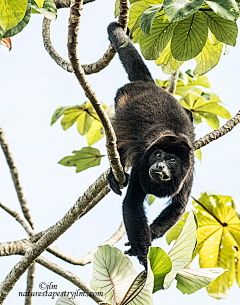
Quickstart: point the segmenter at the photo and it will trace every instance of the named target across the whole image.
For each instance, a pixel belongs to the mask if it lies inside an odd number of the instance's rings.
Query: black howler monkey
[[[118,53],[131,82],[118,90],[115,100],[115,115],[113,123],[117,138],[117,145],[123,167],[127,165],[132,167],[127,193],[123,202],[123,217],[131,249],[124,253],[137,256],[140,262],[146,267],[148,250],[152,240],[161,237],[174,225],[184,212],[191,190],[193,178],[194,156],[193,150],[194,132],[191,112],[183,108],[173,96],[155,84],[153,78],[131,42],[125,47],[120,47],[126,42],[128,37],[117,23],[111,23],[108,27],[109,38]],[[171,202],[154,221],[149,227],[144,210],[143,204],[146,194],[152,194],[158,197],[164,197],[171,196]],[[108,177],[109,185],[114,192],[121,195],[121,190],[111,171]]]

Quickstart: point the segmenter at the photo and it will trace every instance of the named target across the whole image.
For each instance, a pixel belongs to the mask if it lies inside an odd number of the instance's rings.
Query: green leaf
[[[154,284],[153,293],[161,289],[164,289],[163,286],[165,276],[171,271],[172,267],[172,263],[170,258],[165,252],[165,251],[158,247],[150,247],[150,250],[148,256],[151,266],[152,271],[154,276]]]
[[[43,7],[43,3],[47,1],[48,0],[35,0],[36,3],[39,8],[42,8]]]
[[[221,56],[223,45],[222,43],[217,44],[219,45],[213,46],[211,43],[209,39],[207,39],[207,41],[202,51],[195,59],[197,63],[197,65],[194,71],[194,74],[197,75],[201,75],[206,73],[216,66],[218,63]]]
[[[149,206],[155,201],[156,197],[153,195],[148,195],[147,199],[148,197],[147,201]]]
[[[215,46],[219,44],[220,42],[220,41],[216,39],[215,35],[210,31],[209,32],[208,37],[212,45]]]
[[[219,127],[220,123],[218,118],[215,114],[207,113],[201,113],[201,117],[202,117],[206,120],[208,124],[212,129],[217,130]]]
[[[176,277],[177,282],[177,287],[183,294],[188,293],[186,294],[191,294],[207,286],[214,280],[226,271],[222,268],[206,268],[202,269],[183,269],[179,271]]]
[[[200,149],[199,149],[194,152],[196,157],[198,158],[201,163],[202,157],[202,153]]]
[[[196,241],[196,228],[197,230],[196,223],[194,218],[194,214],[191,210],[181,233],[180,234],[176,242],[171,250],[169,254],[170,259],[171,257],[172,265],[172,269],[166,276],[164,280],[164,289],[165,289],[169,288],[172,282],[175,278],[177,273],[183,268],[190,262],[192,257],[192,253],[195,247]]]
[[[162,4],[157,4],[159,5],[154,5],[144,11],[141,17],[140,24],[140,28],[144,34],[150,34],[151,32],[151,30],[152,24],[156,16],[161,9],[162,8]]]
[[[187,18],[196,12],[202,5],[204,1],[205,0],[190,0],[192,1],[184,0],[177,0],[179,1],[173,0],[164,0],[164,12],[170,22],[174,22],[182,20]]]
[[[186,19],[179,21],[173,32],[173,36],[171,42],[171,51],[174,58],[180,61],[184,61],[189,60],[197,56],[202,50],[207,40],[208,32],[208,28],[205,20],[201,12],[197,12],[191,16]]]
[[[104,155],[101,155],[99,150],[95,148],[88,147],[84,147],[79,151],[73,151],[74,156],[68,156],[64,158],[59,161],[59,164],[66,166],[76,166],[76,171],[77,173],[89,168],[92,167],[100,165],[101,159]]]
[[[189,212],[186,212],[174,226],[167,232],[166,236],[166,240],[169,246],[173,240],[177,240],[185,224],[189,214]]]
[[[206,112],[211,113],[217,115],[218,115],[223,118],[230,119],[231,119],[231,116],[229,112],[224,108],[220,105],[216,104],[218,103],[211,102],[211,100],[210,99],[209,103],[205,103],[205,105],[201,105],[201,106],[196,103],[194,109],[201,114],[201,112]]]
[[[138,275],[133,266],[129,258],[116,248],[106,245],[104,246],[99,246],[97,251],[94,255],[93,260],[93,277],[91,281],[91,286],[94,291],[103,293],[104,300],[109,304],[127,304],[134,305],[132,304],[152,305],[152,294],[154,278],[148,261],[148,272],[147,277],[144,271]]]
[[[115,10],[114,14],[115,18],[118,17],[119,13],[119,0],[116,0],[115,5]]]
[[[235,258],[239,256],[239,251],[237,251],[240,247],[240,221],[232,207],[232,197],[228,196],[222,196],[207,192],[202,194],[198,200],[193,201],[193,207],[194,205],[196,215],[198,219],[199,227],[197,233],[198,243],[197,247],[199,250],[199,263],[201,268],[221,267],[228,270],[230,272],[222,274],[219,278],[209,285],[207,292],[212,296],[216,298],[226,298],[234,281],[235,275]],[[236,275],[238,277],[238,269]]]
[[[52,117],[51,121],[51,125],[53,125],[61,116],[62,115],[64,114],[64,111],[70,108],[72,108],[68,106],[66,107],[61,107],[57,108]]]
[[[141,51],[145,59],[149,60],[153,59],[157,59],[160,55],[160,54],[164,49],[167,45],[168,42],[171,38],[173,34],[173,31],[176,25],[175,23],[169,23],[168,19],[166,17],[163,13],[164,12],[159,12],[157,16],[153,22],[151,33],[151,35],[146,35],[141,32],[140,35],[140,45]]]
[[[162,67],[162,71],[167,74],[171,74],[177,71],[183,63],[183,61],[179,61],[174,58],[171,53],[170,46],[170,41],[162,52],[159,58],[155,61],[156,65],[161,65]]]
[[[89,130],[86,135],[89,147],[101,139],[105,136],[104,127],[103,129],[102,123],[94,119]]]
[[[130,8],[129,15],[129,19],[128,26],[131,30],[136,22],[135,29],[132,33],[132,30],[131,33],[133,36],[133,42],[137,42],[139,37],[140,31],[140,23],[141,15],[146,9],[150,7],[150,5],[155,5],[162,4],[163,2],[163,0],[144,0],[134,3]]]
[[[31,7],[30,3],[28,3],[26,12],[25,13],[24,17],[16,26],[11,29],[10,29],[4,33],[4,38],[11,37],[21,32],[27,25],[28,24],[31,17]]]
[[[0,26],[4,32],[15,27],[24,17],[27,9],[28,1],[29,0],[3,0],[5,1],[0,1]]]
[[[239,16],[239,9],[237,4],[235,0],[208,0],[204,2],[206,2],[214,12],[223,18],[226,19],[233,21],[235,21]]]
[[[235,22],[224,19],[219,16],[212,11],[204,11],[203,14],[207,23],[208,26],[216,38],[218,40],[229,45],[234,46],[235,46],[238,33],[238,28],[236,23]]]
[[[77,127],[80,134],[83,135],[87,134],[92,124],[93,119],[92,118],[86,111],[83,111],[78,118],[77,123]]]
[[[33,0],[31,0],[32,10],[34,10],[40,13],[45,17],[51,20],[56,20],[57,18],[57,9],[53,0],[45,0],[43,6],[44,7],[39,7],[35,1]]]

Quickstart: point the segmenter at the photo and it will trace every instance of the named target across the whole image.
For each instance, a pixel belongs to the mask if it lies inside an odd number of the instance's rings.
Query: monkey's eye
[[[170,161],[171,163],[175,163],[177,161],[173,158],[171,158]]]
[[[156,158],[160,158],[161,157],[161,153],[159,152],[158,151],[155,155]]]

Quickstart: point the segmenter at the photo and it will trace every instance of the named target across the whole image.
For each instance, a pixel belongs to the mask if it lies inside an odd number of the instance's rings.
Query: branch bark
[[[234,117],[221,127],[217,130],[215,130],[196,141],[194,142],[193,147],[194,145],[194,150],[197,150],[205,146],[211,142],[225,135],[232,130],[235,126],[239,124],[240,120],[240,110]]]
[[[106,146],[110,163],[113,171],[114,176],[121,186],[125,181],[125,175],[122,167],[117,149],[116,142],[116,137],[112,126],[110,120],[105,111],[103,107],[85,76],[84,71],[79,62],[79,59],[77,53],[78,38],[80,22],[80,18],[82,13],[83,7],[83,0],[75,0],[71,6],[71,10],[69,22],[68,43],[68,52],[70,61],[76,77],[78,81],[84,90],[85,94],[93,106],[101,121],[105,131],[107,141]],[[128,3],[128,1],[123,0],[122,2]]]
[[[88,264],[92,262],[94,253],[96,252],[98,247],[96,247],[89,252],[89,253],[84,256],[80,257],[76,257],[63,252],[56,247],[50,247],[47,251],[53,254],[57,257],[65,261],[74,265],[83,265],[81,266]],[[116,244],[124,235],[126,231],[125,230],[124,223],[122,222],[119,228],[116,233],[113,234],[108,240],[101,244],[101,246],[104,245],[110,245],[112,246]]]
[[[36,262],[47,268],[57,274],[61,276],[71,282],[76,286],[80,288],[83,291],[97,303],[102,305],[107,304],[104,300],[104,299],[96,295],[88,285],[74,274],[66,270],[54,263],[45,258],[41,257],[40,257],[36,259]]]
[[[51,19],[43,18],[42,33],[44,46],[46,50],[49,54],[52,59],[61,67],[65,70],[69,72],[73,72],[73,69],[71,63],[61,57],[58,53],[54,48],[51,42],[50,33],[50,29]],[[99,72],[109,65],[116,53],[114,47],[110,44],[107,51],[104,54],[97,62],[90,64],[86,64],[82,65],[85,74],[88,75]],[[127,27],[129,6],[129,0],[121,0],[119,6],[119,15],[118,22],[126,31]],[[66,8],[70,7],[71,1],[67,0],[55,0],[56,8]],[[96,0],[84,0],[82,4],[87,4]]]
[[[179,74],[179,70],[178,70],[172,74],[169,80],[169,83],[167,88],[166,91],[174,95],[176,90],[177,82]]]
[[[107,184],[106,176],[108,173],[108,171],[99,177],[99,178],[94,184],[90,186],[83,196],[78,199],[76,203],[68,212],[64,217],[53,226],[49,229],[46,232],[33,246],[24,256],[12,269],[1,284],[0,289],[0,303],[1,305],[15,284],[22,275],[30,266],[43,251],[51,244],[71,226],[85,211],[89,204],[102,190]]]
[[[0,143],[8,165],[14,185],[18,198],[21,208],[25,218],[26,218],[30,225],[32,229],[34,228],[33,223],[28,205],[27,204],[22,188],[20,180],[18,171],[12,156],[9,146],[7,142],[2,128],[0,124]]]

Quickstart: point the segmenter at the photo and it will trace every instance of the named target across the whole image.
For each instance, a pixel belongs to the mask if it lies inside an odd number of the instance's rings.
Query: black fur
[[[131,42],[126,47],[122,48],[128,37],[117,23],[111,23],[108,28],[109,38],[118,53],[131,82],[118,90],[115,100],[115,116],[113,123],[117,138],[117,144],[123,166],[132,166],[128,190],[123,202],[123,217],[131,248],[126,254],[138,256],[139,261],[146,267],[148,249],[153,239],[163,236],[177,221],[184,212],[191,191],[193,176],[194,156],[192,146],[194,139],[194,132],[191,113],[187,112],[172,95],[156,85],[143,61]],[[148,225],[143,206],[146,194],[152,194],[158,197],[172,196],[171,203],[155,220],[149,227]],[[111,171],[108,178],[110,186],[117,194],[121,194],[119,186]],[[172,155],[176,159],[170,161]],[[155,151],[161,152],[155,156]]]

